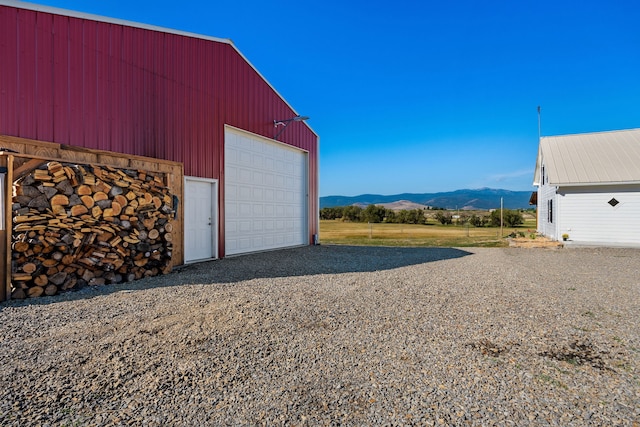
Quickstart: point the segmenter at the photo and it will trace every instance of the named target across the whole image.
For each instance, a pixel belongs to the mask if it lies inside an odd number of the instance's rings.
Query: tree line
[[[381,223],[381,222],[392,223],[417,224],[426,224],[426,217],[423,210],[419,209],[395,211],[376,205],[369,205],[364,209],[358,206],[352,205],[341,207],[331,207],[320,209],[320,219],[332,220],[335,219],[342,219],[343,221]]]
[[[475,227],[495,226],[496,227],[501,225],[501,213],[499,209],[495,209],[487,215],[483,215],[462,213],[458,214],[456,219],[451,212],[438,212],[434,215],[434,219],[444,225],[453,224],[461,225],[468,224]],[[514,227],[524,223],[524,219],[520,211],[507,209],[502,209],[502,222],[505,227]]]
[[[365,208],[353,205],[340,207],[328,207],[320,209],[320,219],[327,220],[334,220],[339,219],[352,222],[389,223],[414,224],[427,224],[427,211],[420,209],[394,211],[377,205],[369,205]],[[500,226],[500,209],[495,210],[487,215],[460,213],[454,217],[452,213],[443,209],[433,208],[436,212],[432,217],[438,222],[444,225],[454,224],[461,225],[468,224],[475,227],[494,226]],[[522,224],[524,220],[521,212],[516,210],[502,209],[503,226],[512,227]]]

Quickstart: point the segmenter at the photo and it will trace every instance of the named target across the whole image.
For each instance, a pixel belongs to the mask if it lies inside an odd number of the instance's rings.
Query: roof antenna
[[[541,135],[541,107],[539,106],[537,106],[538,120],[538,137],[540,141]]]

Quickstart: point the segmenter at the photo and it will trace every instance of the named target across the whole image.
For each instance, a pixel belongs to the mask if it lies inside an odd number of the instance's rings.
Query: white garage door
[[[249,133],[234,129],[226,128],[225,133],[225,240],[226,254],[231,255],[307,244],[307,152]]]

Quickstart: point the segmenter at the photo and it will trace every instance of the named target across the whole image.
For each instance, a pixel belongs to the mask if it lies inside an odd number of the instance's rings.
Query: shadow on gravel
[[[213,280],[217,282],[235,282],[258,278],[267,278],[362,272],[371,272],[391,269],[437,261],[459,258],[472,254],[461,249],[436,247],[424,248],[394,247],[378,247],[323,245],[281,250],[226,258],[222,260],[190,265],[180,268],[179,271],[202,273],[205,280]]]
[[[22,300],[14,300],[0,304],[0,310],[7,305],[38,305],[78,299],[83,299],[123,291],[176,286],[188,284],[225,284],[254,279],[365,272],[372,272],[464,257],[473,253],[458,249],[437,247],[376,247],[324,245],[320,246],[310,246],[244,255],[176,267],[171,274],[143,279],[134,282],[97,286],[87,286],[80,290],[65,293],[50,297]]]

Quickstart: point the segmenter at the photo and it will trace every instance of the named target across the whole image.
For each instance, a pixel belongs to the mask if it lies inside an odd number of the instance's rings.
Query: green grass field
[[[433,246],[456,247],[503,247],[508,245],[506,239],[500,236],[500,227],[482,227],[478,228],[452,225],[445,226],[431,223],[427,225],[391,224],[382,223],[372,224],[353,222],[344,222],[340,220],[320,220],[320,244],[329,244],[359,245],[380,246]],[[535,219],[527,218],[524,224],[518,227],[503,228],[504,237],[515,230],[525,232],[529,230],[535,230]]]

